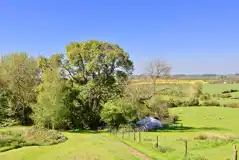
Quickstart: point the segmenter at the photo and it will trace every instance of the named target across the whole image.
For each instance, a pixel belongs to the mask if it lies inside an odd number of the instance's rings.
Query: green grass
[[[204,84],[202,85],[203,89],[203,92],[206,93],[214,94],[215,93],[220,93],[224,91],[234,89],[238,89],[239,91],[239,84]]]
[[[216,107],[182,107],[180,108],[174,108],[170,110],[171,113],[179,115],[183,127],[175,130],[171,129],[154,132],[145,132],[141,134],[142,140],[140,144],[138,138],[138,133],[136,134],[137,138],[135,142],[133,139],[133,134],[125,134],[123,142],[140,152],[144,153],[145,155],[154,159],[165,160],[172,160],[183,159],[184,155],[184,142],[177,140],[182,138],[190,140],[188,144],[188,151],[190,155],[194,155],[192,159],[197,159],[197,157],[202,156],[210,160],[232,158],[233,149],[232,151],[233,144],[239,145],[239,141],[238,138],[234,139],[231,137],[238,137],[239,133],[239,129],[238,125],[239,119],[239,109]],[[30,159],[39,160],[53,160],[57,159],[61,160],[84,159],[104,159],[108,160],[115,159],[137,159],[129,148],[121,142],[121,136],[119,133],[118,138],[106,133],[83,133],[65,132],[63,134],[69,138],[66,142],[51,146],[46,146],[26,147],[6,152],[0,153],[0,159],[9,160],[32,160]],[[227,137],[228,133],[230,135],[230,139],[218,139],[208,138],[208,140],[195,140],[194,138],[200,136],[213,135],[209,137]],[[160,149],[155,149],[156,139],[157,135],[159,138]],[[10,128],[10,130],[16,131],[23,128]]]
[[[239,145],[239,139],[238,141],[239,131],[238,123],[239,121],[239,109],[228,108],[214,107],[184,107],[180,108],[174,108],[170,110],[173,114],[178,114],[181,120],[180,123],[183,123],[183,127],[175,130],[164,130],[156,132],[145,132],[141,134],[142,143],[138,143],[138,134],[137,134],[137,139],[135,142],[133,139],[133,135],[131,134],[129,139],[128,134],[125,135],[124,141],[131,146],[142,152],[147,155],[155,159],[169,159],[167,160],[183,159],[184,155],[184,142],[177,140],[182,139],[186,139],[190,140],[188,143],[188,151],[190,155],[194,155],[192,159],[196,159],[201,156],[206,158],[210,160],[232,158],[233,150],[233,145],[235,144]],[[195,140],[194,138],[198,136],[203,136],[206,135],[211,135],[211,137],[223,137],[222,139],[214,138],[207,140]],[[154,147],[156,143],[156,139],[157,135],[159,138],[159,143],[164,150],[156,150]],[[230,137],[227,139],[223,138],[225,137]],[[234,140],[233,137],[237,137]]]
[[[51,146],[44,146],[26,147],[6,152],[0,153],[0,159],[9,160],[95,160],[100,159],[105,160],[109,159],[122,160],[126,159],[133,160],[139,159],[134,156],[131,152],[124,144],[117,140],[111,138],[103,133],[99,134],[89,133],[77,133],[63,132],[69,138],[66,142],[59,144]]]

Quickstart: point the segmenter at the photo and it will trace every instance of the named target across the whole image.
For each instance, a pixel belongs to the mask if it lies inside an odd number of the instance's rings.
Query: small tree
[[[161,120],[163,120],[169,118],[168,103],[164,101],[161,100],[159,96],[154,96],[153,98],[152,96],[152,100],[151,98],[148,103],[149,109],[149,116],[152,116],[157,118]]]
[[[107,102],[103,107],[102,111],[101,112],[101,118],[110,126],[118,129],[120,125],[126,124],[131,122],[135,120],[136,118],[136,109],[129,101],[122,99],[118,100],[115,100]]]
[[[64,81],[61,81],[61,80],[58,69],[56,68],[49,68],[45,70],[44,71],[42,75],[42,82],[40,86],[38,87],[39,93],[37,99],[37,103],[32,107],[34,112],[33,117],[34,120],[37,125],[43,126],[49,128],[55,129],[56,128],[60,128],[66,123],[68,118],[69,110],[64,104],[64,95],[65,97],[64,88]]]
[[[155,60],[150,62],[147,68],[147,74],[150,78],[153,86],[153,95],[157,94],[156,93],[156,83],[158,79],[160,79],[164,78],[168,76],[170,71],[171,71],[171,66],[166,63],[166,62],[159,60]]]

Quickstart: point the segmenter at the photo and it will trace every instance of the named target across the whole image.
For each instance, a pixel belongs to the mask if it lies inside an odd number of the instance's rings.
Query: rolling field
[[[121,160],[126,159],[133,160],[140,159],[137,155],[124,144],[117,140],[110,138],[104,134],[82,133],[77,133],[63,132],[69,138],[66,142],[59,144],[51,146],[42,146],[26,147],[5,152],[0,153],[0,159],[3,160],[97,160],[101,159],[103,160],[107,159],[112,160],[110,159]],[[21,127],[22,128],[13,128],[16,130],[21,129],[25,129]]]
[[[239,139],[238,141],[239,131],[239,109],[228,108],[210,107],[182,107],[178,108],[171,109],[171,112],[180,116],[181,122],[179,123],[183,123],[183,127],[175,130],[168,130],[156,132],[145,132],[141,134],[141,143],[138,142],[138,136],[136,141],[134,141],[132,135],[128,139],[127,135],[124,140],[127,144],[134,147],[138,150],[149,156],[153,157],[155,159],[167,159],[165,160],[183,159],[185,150],[184,149],[184,142],[178,140],[181,139],[188,139],[188,154],[195,160],[204,158],[210,160],[221,159],[223,160],[228,159],[232,159],[233,151],[233,145],[235,144],[239,145]],[[206,140],[195,140],[194,138],[200,135],[209,135],[215,137],[236,137],[238,138],[227,140],[228,139]],[[156,139],[157,135],[159,138],[159,143],[162,147],[161,150],[163,151],[158,151],[153,147],[156,143]]]
[[[204,84],[202,86],[203,88],[203,92],[206,93],[214,94],[215,93],[220,93],[227,90],[235,89],[239,90],[239,84]]]
[[[116,137],[107,133],[79,133],[63,132],[70,139],[63,143],[51,146],[26,147],[6,152],[0,153],[0,159],[9,160],[63,160],[100,159],[104,160],[105,159],[127,159],[131,160],[136,159],[147,159],[137,155],[139,151],[151,159],[168,160],[183,159],[184,155],[184,142],[178,140],[182,138],[189,140],[188,145],[188,155],[193,157],[194,160],[198,159],[202,160],[202,158],[210,160],[221,159],[223,160],[232,158],[233,150],[233,145],[235,144],[239,145],[239,140],[237,136],[239,136],[239,109],[215,107],[180,107],[171,109],[170,112],[174,114],[178,114],[183,127],[176,129],[172,129],[155,132],[145,132],[141,133],[141,143],[138,142],[138,132],[136,135],[136,141],[133,140],[133,135],[132,133],[124,135],[123,144],[122,142],[121,133]],[[215,137],[225,137],[229,136],[235,138],[230,140],[225,139],[209,140],[195,140],[194,138],[200,135],[211,135]],[[159,136],[159,144],[161,147],[158,151],[153,147],[156,143],[156,137]],[[136,150],[132,150],[133,147]]]
[[[171,160],[184,159],[185,150],[184,142],[179,139],[184,139],[188,140],[188,160],[221,160],[232,159],[233,151],[233,145],[235,144],[239,145],[239,109],[237,108],[214,107],[208,106],[206,107],[201,106],[197,107],[179,107],[170,109],[171,113],[179,116],[179,123],[183,124],[182,127],[159,131],[157,132],[145,132],[141,133],[141,142],[139,142],[138,133],[136,135],[136,142],[133,138],[133,133],[124,133],[124,137],[123,141],[121,132],[116,137],[107,133],[91,133],[63,132],[63,134],[69,138],[66,142],[51,146],[43,146],[25,147],[5,152],[0,153],[0,159],[9,160],[79,160],[96,160],[100,159],[105,160],[117,159],[122,160],[146,159],[150,156],[152,159],[167,160]],[[203,93],[216,94],[220,93],[226,90],[235,89],[239,89],[239,84],[203,84]],[[239,104],[239,100],[230,98],[221,98],[219,100],[221,104],[230,103],[234,103]],[[24,127],[11,127],[13,128],[0,129],[2,131],[10,130],[15,131],[27,129]],[[234,97],[239,97],[239,92],[233,92],[235,93],[229,93]],[[159,142],[159,148],[155,148],[157,135]],[[187,84],[183,84],[179,88],[186,88]],[[201,139],[194,139],[201,136]]]

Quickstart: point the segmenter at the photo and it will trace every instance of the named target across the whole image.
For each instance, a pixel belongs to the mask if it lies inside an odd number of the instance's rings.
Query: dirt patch
[[[152,159],[141,153],[127,145],[123,143],[130,151],[133,155],[141,159],[146,160],[152,160]]]
[[[117,141],[126,147],[134,156],[143,160],[152,160],[152,159],[143,154],[138,151],[134,149],[128,145],[121,141]],[[103,136],[101,137],[105,140],[109,140],[109,138],[105,136]]]

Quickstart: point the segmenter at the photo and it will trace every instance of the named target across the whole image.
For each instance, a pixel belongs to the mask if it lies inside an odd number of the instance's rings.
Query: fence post
[[[134,140],[136,140],[136,135],[135,130],[133,130],[134,134]]]
[[[139,142],[141,142],[141,131],[139,129]]]
[[[157,148],[159,146],[158,139],[158,135],[157,137],[156,141],[157,139],[156,146]]]
[[[130,128],[126,129],[128,130],[128,138],[130,138]]]
[[[234,147],[234,160],[237,160],[237,149],[235,144]]]
[[[124,139],[124,129],[123,127],[122,134],[122,139]]]
[[[185,158],[187,156],[188,148],[188,142],[189,141],[185,140]]]
[[[177,140],[179,141],[183,141],[185,145],[185,155],[184,156],[186,157],[188,153],[188,141],[190,140],[180,138],[180,139]]]

